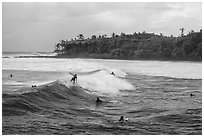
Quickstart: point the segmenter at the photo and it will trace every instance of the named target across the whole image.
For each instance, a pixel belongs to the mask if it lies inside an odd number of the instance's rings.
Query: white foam
[[[86,71],[95,70],[102,67],[100,65],[96,63],[91,63],[77,59],[62,59],[44,58],[17,58],[19,59],[13,58],[3,58],[2,65],[2,69],[7,69],[22,70],[41,71],[61,71],[59,72],[68,71],[78,71],[76,72],[82,71]]]
[[[119,69],[126,72],[134,74],[139,74],[153,76],[161,76],[177,78],[197,79],[202,79],[202,62],[196,62],[180,61],[176,62],[168,61],[148,61],[128,60],[101,60],[100,63],[104,65],[112,68]]]
[[[131,90],[135,88],[129,83],[125,80],[117,77],[125,77],[126,73],[122,71],[119,69],[110,68],[101,64],[99,63],[101,62],[92,62],[81,59],[61,59],[43,58],[37,59],[39,58],[20,58],[16,59],[6,58],[4,59],[3,60],[3,64],[2,68],[4,69],[37,71],[43,71],[47,72],[48,71],[67,72],[67,74],[62,77],[60,77],[56,79],[61,79],[60,82],[68,87],[72,86],[72,83],[70,81],[71,77],[73,76],[68,73],[70,72],[74,74],[78,74],[78,85],[82,87],[91,91],[96,91],[102,93],[118,93],[119,90]],[[23,85],[32,83],[37,85],[44,84],[43,82],[38,83],[33,81],[32,81],[28,83],[25,82],[21,84],[23,84]],[[110,72],[115,72],[115,76],[110,74],[112,73]]]
[[[88,62],[82,59],[62,59],[44,58],[16,58],[3,58],[2,65],[2,69],[21,70],[40,71],[52,71],[65,72],[80,73],[92,71],[97,70],[105,70],[110,73],[113,72],[117,75],[115,76],[124,77],[125,77],[126,73],[121,71],[122,70],[118,69],[110,68],[101,64],[99,63],[101,62]]]
[[[25,83],[21,82],[13,81],[7,80],[9,81],[2,82],[2,85],[23,85]]]
[[[103,70],[89,75],[78,75],[77,84],[78,85],[82,87],[91,91],[93,91],[97,93],[104,94],[115,94],[119,93],[120,90],[133,90],[136,88],[131,84],[127,81],[127,80],[119,78],[115,76],[110,74],[108,71]],[[71,84],[70,81],[71,77],[69,76],[68,75],[67,79],[60,80],[60,82],[68,87],[72,86],[72,82]]]

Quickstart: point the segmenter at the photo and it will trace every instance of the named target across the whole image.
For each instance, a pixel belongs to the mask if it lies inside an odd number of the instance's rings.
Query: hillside
[[[61,40],[59,43],[55,44],[55,50],[54,52],[58,53],[58,57],[81,58],[98,58],[115,59],[119,59],[152,60],[179,60],[198,61],[202,61],[202,29],[198,32],[193,31],[186,35],[182,35],[178,37],[169,36],[157,35],[153,33],[145,33],[147,32],[128,34],[122,33],[119,35],[117,35],[114,32],[110,38],[105,35],[100,36],[96,37],[94,34],[91,38],[84,39],[84,37],[81,33],[77,38],[69,40]]]

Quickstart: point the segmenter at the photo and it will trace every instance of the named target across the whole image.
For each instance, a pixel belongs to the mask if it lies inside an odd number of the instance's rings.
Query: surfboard
[[[73,77],[74,75],[74,74],[70,72],[68,73],[71,74]]]

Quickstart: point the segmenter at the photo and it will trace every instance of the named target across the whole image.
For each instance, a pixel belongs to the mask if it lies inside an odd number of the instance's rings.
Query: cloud
[[[62,39],[69,39],[74,38],[80,33],[84,34],[86,38],[94,34],[99,35],[105,34],[110,35],[114,32],[119,33],[121,32],[130,33],[141,31],[160,33],[161,32],[166,35],[179,35],[179,27],[183,27],[187,30],[196,29],[200,29],[202,25],[202,17],[201,12],[202,10],[201,3],[157,3],[132,3],[124,2],[120,3],[116,2],[111,3],[103,2],[96,3],[92,2],[87,3],[69,3],[60,2],[38,3],[11,3],[13,2],[6,3],[4,2],[2,7],[3,9],[2,17],[3,33],[3,51],[7,50],[31,50],[52,51],[53,49],[54,43]]]
[[[122,30],[132,25],[134,21],[134,19],[130,17],[124,12],[119,11],[121,12],[117,13],[119,12],[106,12],[95,15],[95,17],[93,19],[102,26],[106,26],[110,28],[111,27],[115,29],[116,30]]]
[[[202,11],[200,3],[168,3],[168,10],[161,12],[160,16],[158,16],[153,20],[151,24],[152,28],[157,29],[165,32],[164,29],[165,27],[166,29],[166,34],[171,35],[169,34],[179,34],[179,28],[183,27],[187,27],[187,28],[190,32],[190,29],[197,29],[201,28],[202,23],[202,19],[201,12]],[[174,31],[171,30],[176,30]],[[176,31],[177,31],[177,33],[175,32]]]

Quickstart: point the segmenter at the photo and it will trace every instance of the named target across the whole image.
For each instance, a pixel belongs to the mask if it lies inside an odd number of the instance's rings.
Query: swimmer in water
[[[190,93],[191,98],[193,96],[195,95],[192,93]]]
[[[120,122],[124,122],[124,117],[122,115],[119,120]]]
[[[100,100],[99,97],[97,97],[96,102],[96,106],[97,106],[101,105],[103,101]]]
[[[128,118],[124,118],[124,116],[121,116],[119,120],[119,122],[123,122],[128,121]]]
[[[103,102],[99,99],[99,98],[98,96],[96,102],[99,103]]]

